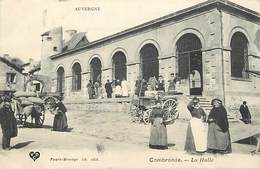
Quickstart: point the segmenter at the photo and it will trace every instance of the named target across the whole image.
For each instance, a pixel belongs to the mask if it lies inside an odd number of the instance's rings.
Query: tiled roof
[[[23,62],[19,59],[18,58],[4,57],[0,56],[0,61],[4,62],[4,63],[13,68],[17,71],[21,73],[22,73],[23,67],[22,69]]]
[[[85,43],[88,43],[88,41],[85,36],[85,32],[81,32],[76,34],[70,39],[70,40],[64,43],[63,51],[68,50],[70,50],[76,48],[80,41],[85,40]]]

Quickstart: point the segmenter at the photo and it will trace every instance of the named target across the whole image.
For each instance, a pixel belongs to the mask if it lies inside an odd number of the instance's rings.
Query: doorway
[[[176,50],[177,56],[177,70],[179,79],[182,80],[186,81],[185,85],[187,85],[189,89],[189,95],[202,95],[203,89],[203,75],[202,58],[202,54],[201,50],[202,46],[199,38],[194,34],[189,33],[184,35],[177,41],[177,52]]]

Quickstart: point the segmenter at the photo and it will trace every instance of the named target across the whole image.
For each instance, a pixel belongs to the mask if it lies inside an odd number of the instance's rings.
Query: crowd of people
[[[122,80],[118,80],[120,79],[110,81],[108,78],[106,82],[103,87],[100,81],[96,81],[94,82],[91,80],[88,81],[87,88],[89,99],[93,99],[110,98],[115,97],[113,98],[128,97],[130,96],[131,88],[128,81],[124,78]],[[137,77],[137,79],[135,82],[134,90],[134,94],[138,96],[144,96],[146,91],[160,91],[175,92],[176,90],[176,82],[180,80],[177,73],[176,74],[172,73],[170,75],[169,81],[165,82],[164,78],[161,74],[158,78],[158,79],[154,76],[151,77],[147,80],[140,78],[142,77]],[[168,87],[166,91],[166,87],[166,83]]]
[[[168,79],[167,83],[165,81],[163,76],[159,74],[158,81],[155,76],[150,77],[147,82],[145,79],[141,79],[139,76],[135,83],[135,95],[140,96],[144,96],[146,91],[160,91],[164,92],[166,91],[170,94],[176,92],[176,83],[181,80],[180,79],[178,76],[177,72],[176,75],[173,73],[171,73],[170,76],[169,81]],[[166,84],[168,85],[167,90],[166,89]]]
[[[99,81],[97,81],[93,83],[92,80],[89,80],[87,87],[88,91],[89,99],[96,99],[107,98],[111,98],[114,96],[115,98],[124,97],[129,97],[129,87],[128,83],[125,78],[122,81],[118,80],[109,81],[109,79],[108,79],[104,86],[105,89],[104,89]],[[104,95],[106,92],[106,96]]]

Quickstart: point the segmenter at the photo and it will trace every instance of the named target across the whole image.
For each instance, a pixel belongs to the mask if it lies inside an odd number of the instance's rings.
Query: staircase
[[[211,109],[212,109],[211,100],[211,99],[204,96],[199,96],[187,95],[187,97],[188,97],[190,101],[195,97],[197,97],[200,101],[200,105],[202,109],[203,107],[203,109],[207,115],[208,115]]]

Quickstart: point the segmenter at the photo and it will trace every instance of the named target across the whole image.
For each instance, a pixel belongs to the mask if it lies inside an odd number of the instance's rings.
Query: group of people
[[[106,81],[104,88],[105,86],[106,97],[108,98],[112,98],[113,94],[115,98],[124,97],[128,97],[129,95],[129,89],[128,82],[124,78],[121,82],[120,80],[115,80],[109,81],[109,79],[107,79],[107,83]],[[104,93],[103,88],[100,82],[96,81],[93,85],[93,83],[90,79],[89,82],[87,85],[88,92],[89,98],[89,99],[100,98],[104,98]]]
[[[221,99],[213,99],[211,103],[213,107],[207,118],[204,110],[200,106],[200,101],[198,98],[194,97],[191,102],[187,105],[187,109],[191,112],[191,118],[188,125],[186,136],[186,140],[184,150],[191,153],[203,153],[207,152],[214,153],[229,153],[232,151],[231,146],[231,142],[229,130],[229,125],[227,117],[227,112],[222,103]],[[151,112],[151,129],[149,145],[150,148],[163,149],[168,149],[167,134],[167,127],[166,129],[167,122],[163,115],[164,113],[159,101],[158,102]],[[208,122],[208,131],[206,134],[206,127]]]
[[[147,81],[144,79],[138,78],[135,83],[135,95],[140,96],[144,96],[146,91],[161,91],[165,92],[166,91],[165,86],[165,81],[163,76],[159,74],[158,81],[155,76],[150,77],[148,81]],[[172,73],[171,72],[169,80],[167,81],[168,83],[168,87],[167,89],[168,93],[172,93],[176,92],[176,82],[180,80],[177,73],[176,74]]]
[[[11,148],[10,144],[11,142],[11,138],[15,137],[19,134],[18,133],[17,123],[15,115],[14,105],[11,104],[15,103],[12,100],[13,94],[9,92],[5,92],[0,98],[0,121],[2,132],[2,146],[3,150],[10,150]],[[51,110],[51,113],[55,115],[54,117],[53,124],[53,131],[68,131],[68,127],[67,118],[66,114],[67,110],[64,104],[63,104],[61,100],[57,100],[57,101],[53,106]],[[36,126],[39,119],[36,114],[36,109],[33,108],[31,114],[32,118],[35,118]]]

